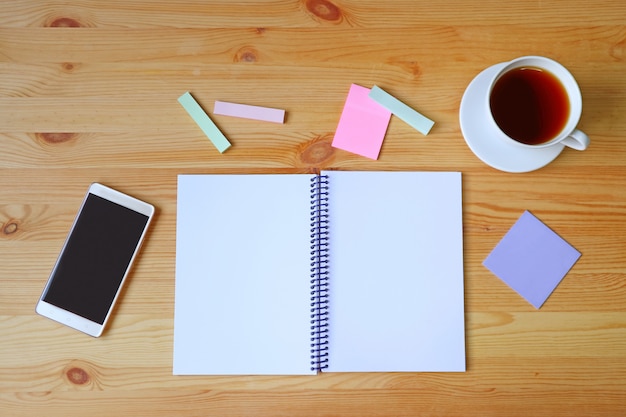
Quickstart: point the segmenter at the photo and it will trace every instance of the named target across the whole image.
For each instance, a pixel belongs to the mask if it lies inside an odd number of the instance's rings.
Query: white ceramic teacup
[[[487,93],[484,98],[487,102],[488,115],[487,120],[490,133],[498,139],[514,145],[532,149],[549,147],[559,144],[565,145],[577,150],[584,150],[588,147],[590,140],[586,134],[576,128],[579,122],[582,111],[582,96],[577,82],[568,70],[563,66],[555,61],[548,58],[537,56],[525,56],[510,61],[493,76],[488,86]],[[518,132],[533,124],[525,120],[530,113],[533,120],[544,119],[545,123],[549,125],[555,117],[550,113],[556,105],[551,104],[556,95],[551,93],[540,84],[534,85],[535,81],[517,81],[517,90],[513,85],[512,77],[522,78],[521,71],[527,71],[544,72],[539,77],[544,77],[551,74],[560,84],[566,98],[560,102],[567,102],[567,108],[559,109],[563,116],[563,121],[552,126],[553,131],[537,143],[521,138],[524,134]],[[524,96],[528,94],[537,94],[536,100],[520,100],[518,95]],[[528,105],[519,107],[521,102]],[[519,127],[518,131],[513,130],[515,126]],[[546,117],[542,112],[547,111]],[[544,107],[540,112],[539,107]],[[526,76],[532,73],[528,72]]]

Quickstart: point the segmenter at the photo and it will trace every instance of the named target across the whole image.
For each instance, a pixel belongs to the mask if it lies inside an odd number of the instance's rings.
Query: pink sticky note
[[[507,284],[536,308],[540,308],[581,255],[578,251],[528,211],[526,211],[511,228],[482,264]]]
[[[331,146],[373,159],[377,159],[382,145],[391,116],[391,112],[387,110],[369,97],[370,89],[352,84]]]

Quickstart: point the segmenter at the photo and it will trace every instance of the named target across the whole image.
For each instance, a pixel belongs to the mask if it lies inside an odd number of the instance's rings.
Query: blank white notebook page
[[[464,310],[461,173],[397,172],[322,172],[329,177],[330,203],[330,308],[329,335],[330,347],[328,371],[465,371]]]
[[[312,374],[310,367],[310,239],[310,175],[179,175],[178,180],[175,317],[174,340],[174,374]]]

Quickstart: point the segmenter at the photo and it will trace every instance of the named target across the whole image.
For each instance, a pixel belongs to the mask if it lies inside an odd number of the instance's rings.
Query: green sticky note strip
[[[374,86],[369,93],[369,97],[396,116],[426,136],[433,126],[434,122],[408,106],[377,86]]]
[[[211,141],[221,154],[232,145],[230,143],[227,139],[192,96],[189,92],[187,92],[179,97],[178,101]]]

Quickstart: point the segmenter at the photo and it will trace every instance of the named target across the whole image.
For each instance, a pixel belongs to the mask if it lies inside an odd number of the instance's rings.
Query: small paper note
[[[227,139],[192,96],[189,92],[187,92],[179,97],[178,101],[216,147],[221,154],[232,145],[230,143]]]
[[[518,293],[536,308],[540,308],[582,254],[529,212],[525,211],[482,264]]]
[[[434,121],[427,118],[377,86],[374,86],[368,96],[393,114],[426,136],[434,125]]]
[[[352,84],[331,146],[376,160],[378,158],[391,116],[390,112],[368,97],[370,89]]]
[[[214,114],[250,119],[284,124],[285,110],[265,107],[233,103],[220,101],[216,101],[214,107]]]

